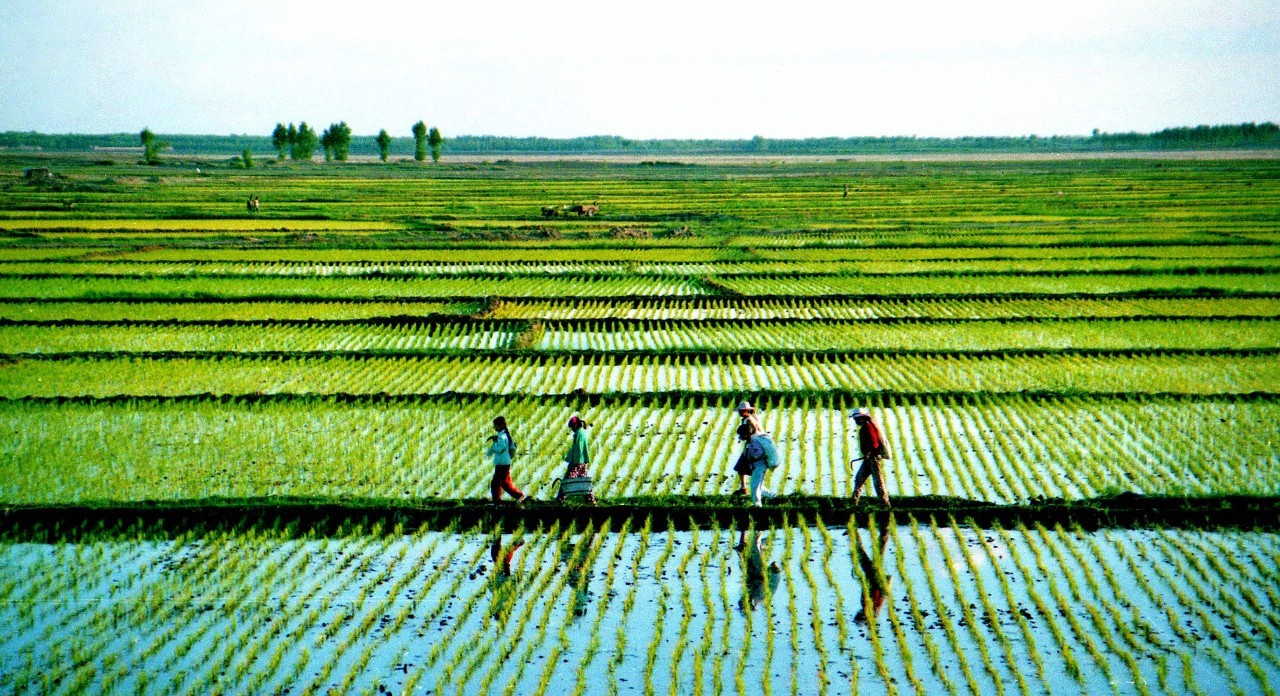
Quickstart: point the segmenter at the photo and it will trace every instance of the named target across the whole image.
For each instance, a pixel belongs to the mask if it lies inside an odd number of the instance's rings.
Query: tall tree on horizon
[[[322,134],[320,138],[320,144],[324,148],[326,161],[336,160],[342,162],[348,160],[351,137],[351,128],[343,121],[331,124]]]
[[[420,120],[412,126],[412,131],[415,141],[415,151],[414,156],[415,160],[420,162],[426,160],[427,148],[427,136],[428,130],[424,122]]]
[[[170,142],[159,140],[149,127],[145,127],[139,134],[139,139],[141,144],[144,149],[144,161],[148,164],[158,164],[158,152],[162,149],[170,147]]]
[[[389,149],[392,142],[392,138],[385,129],[381,129],[375,140],[378,147],[381,161],[385,163],[388,159],[389,155]]]
[[[295,136],[291,144],[291,158],[295,160],[310,160],[312,157],[316,148],[319,144],[319,138],[313,129],[304,121],[299,123]]]
[[[290,138],[288,129],[281,123],[277,123],[272,134],[272,143],[279,153],[278,158],[282,161],[285,157],[287,148],[290,143]]]
[[[433,162],[438,162],[441,155],[441,151],[444,139],[438,128],[432,127],[429,132],[427,137],[427,141],[430,147],[431,155]]]

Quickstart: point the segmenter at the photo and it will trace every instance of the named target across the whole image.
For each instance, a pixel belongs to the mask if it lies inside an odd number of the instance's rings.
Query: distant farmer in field
[[[743,401],[738,405],[737,412],[741,419],[741,423],[750,425],[753,433],[765,432],[756,409],[749,401]],[[743,462],[740,458],[738,465],[733,468],[739,475],[739,488],[732,494],[741,496],[747,494],[747,480],[751,473],[749,469],[742,469]]]
[[[843,198],[848,198],[849,192],[849,187],[846,183],[843,188]]]
[[[576,414],[569,419],[568,426],[571,436],[571,443],[564,459],[566,470],[556,500],[561,503],[565,496],[565,484],[567,479],[589,479],[588,465],[590,464],[589,443],[586,430],[590,425]],[[595,504],[596,500],[593,492],[586,492],[586,499],[591,504]]]
[[[248,199],[247,204],[247,210],[251,213],[255,213],[259,211],[260,207],[260,202],[258,196],[255,195]]]
[[[775,498],[775,494],[765,487],[764,480],[769,471],[777,465],[778,455],[770,434],[760,432],[753,432],[753,427],[748,423],[741,423],[737,431],[738,438],[745,444],[735,471],[745,470],[749,473],[751,482],[751,499],[755,507],[763,507],[763,498]]]
[[[494,472],[491,482],[491,493],[492,503],[495,507],[500,503],[503,490],[514,498],[517,504],[522,504],[528,497],[513,485],[510,473],[512,460],[516,452],[517,447],[505,421],[505,417],[499,416],[493,420],[493,427],[496,434],[489,437],[490,446],[487,453],[491,457],[494,468]]]
[[[857,548],[859,556],[859,565],[863,575],[865,592],[863,593],[862,608],[855,616],[855,622],[863,624],[878,613],[885,602],[893,578],[884,576],[881,567],[888,541],[889,528],[887,524],[880,527],[878,538],[878,549],[874,557],[865,552],[860,539]]]
[[[859,501],[862,487],[869,477],[873,477],[875,490],[886,507],[891,506],[887,494],[882,466],[882,462],[890,458],[887,443],[879,426],[874,422],[868,409],[860,407],[850,416],[858,426],[858,437],[862,463],[855,476],[853,498],[855,506]]]

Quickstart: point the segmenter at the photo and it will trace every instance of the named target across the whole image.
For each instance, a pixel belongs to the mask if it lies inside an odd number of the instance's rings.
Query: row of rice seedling
[[[210,394],[438,394],[447,392],[510,395],[690,393],[747,394],[764,392],[799,393],[838,391],[869,393],[1085,393],[1274,394],[1280,391],[1280,353],[1254,354],[993,354],[762,354],[746,360],[732,354],[598,355],[517,355],[359,356],[327,355],[309,356],[107,357],[25,356],[0,366],[0,398]]]
[[[0,278],[0,299],[145,299],[149,298],[200,299],[291,298],[332,299],[433,298],[502,296],[510,297],[615,296],[640,295],[706,295],[704,287],[694,278],[647,276],[554,277],[493,277],[486,278],[411,277],[325,278],[242,278],[210,277],[188,278],[121,278],[99,277],[39,278]]]
[[[482,306],[474,302],[412,301],[406,302],[367,302],[243,301],[219,302],[200,301],[124,302],[99,301],[21,302],[0,302],[0,319],[15,321],[127,321],[131,320],[189,322],[215,321],[326,320],[348,321],[352,320],[407,316],[424,317],[440,314],[473,314]]]
[[[729,245],[757,247],[770,246],[780,248],[787,246],[802,247],[818,244],[823,246],[878,247],[937,247],[948,248],[965,246],[978,248],[1065,247],[1094,248],[1108,246],[1210,245],[1232,244],[1253,245],[1272,241],[1265,239],[1242,239],[1220,231],[1187,229],[1162,229],[1150,224],[1120,223],[1110,227],[1100,225],[1085,232],[1077,228],[1054,229],[1046,225],[1034,224],[1022,232],[981,230],[964,230],[961,220],[935,228],[902,231],[868,229],[860,225],[846,225],[846,229],[840,229],[838,221],[831,224],[834,229],[817,232],[800,231],[781,235],[740,235],[729,238]]]
[[[1224,273],[1200,275],[1173,274],[1167,275],[1097,275],[1085,274],[1050,276],[1018,275],[928,276],[827,276],[761,277],[721,276],[716,282],[727,290],[741,295],[796,296],[867,295],[875,296],[1065,294],[1101,295],[1131,293],[1274,293],[1279,283],[1275,274],[1243,274]]]
[[[535,297],[680,296],[734,293],[745,296],[946,296],[1045,294],[1099,295],[1133,293],[1275,293],[1277,283],[1274,274],[1226,274],[1009,276],[999,274],[964,276],[718,276],[716,290],[710,290],[695,277],[640,275],[619,276],[435,277],[272,278],[268,277],[102,277],[0,278],[0,299],[73,299],[226,298],[366,299],[480,297]]]
[[[93,352],[217,352],[366,352],[429,353],[512,349],[549,352],[581,351],[650,353],[695,351],[721,353],[743,352],[902,351],[958,352],[1090,350],[1272,350],[1280,345],[1280,321],[1270,320],[1151,320],[1029,321],[866,324],[839,322],[760,323],[642,322],[628,324],[556,323],[541,326],[527,344],[515,345],[515,338],[526,328],[523,323],[499,322],[385,324],[255,324],[221,325],[194,324],[22,325],[0,326],[0,353],[9,355]]]
[[[491,469],[484,456],[489,421],[505,415],[522,450],[513,471],[518,487],[537,498],[549,496],[569,442],[565,423],[574,409],[558,402],[524,399],[483,399],[356,403],[326,400],[262,402],[221,401],[68,403],[11,402],[0,405],[0,430],[7,443],[0,457],[0,501],[14,504],[117,500],[279,496],[472,499],[486,496]],[[894,456],[885,471],[892,496],[940,495],[1007,503],[1048,498],[1090,498],[1121,490],[1160,496],[1280,495],[1280,460],[1274,450],[1280,406],[1273,399],[1093,398],[1028,399],[1018,396],[920,399],[784,398],[764,408],[762,420],[781,446],[785,463],[771,475],[771,487],[785,494],[850,496],[858,454],[849,409],[869,403],[877,412]],[[738,483],[730,470],[741,448],[733,434],[738,420],[730,405],[690,404],[671,398],[658,405],[639,398],[586,407],[582,413],[590,420],[597,494],[611,500],[660,495],[727,495]]]
[[[985,530],[952,521],[949,527],[908,518],[833,535],[820,519],[787,521],[775,528],[677,531],[610,523],[517,531],[392,529],[345,524],[329,537],[283,525],[185,532],[170,539],[136,525],[77,530],[73,540],[0,541],[0,564],[6,577],[0,611],[10,637],[0,649],[0,687],[13,692],[73,693],[89,687],[154,694],[178,691],[415,691],[532,694],[638,690],[650,693],[1001,693],[1005,692],[1272,693],[1280,673],[1267,607],[1222,597],[1261,597],[1275,580],[1267,564],[1213,565],[1208,559],[1280,555],[1280,539],[1271,533],[1065,529],[1060,526]]]
[[[121,251],[112,257],[122,261],[145,262],[198,262],[308,264],[508,264],[529,263],[552,264],[651,263],[707,263],[721,260],[727,254],[739,254],[736,250],[723,250],[718,245],[690,240],[690,246],[671,246],[646,240],[645,244],[574,241],[570,248],[529,245],[511,239],[498,244],[469,244],[465,242],[442,243],[439,248],[412,248],[398,249],[364,248],[310,249],[288,248],[253,249],[215,248],[168,248]]]
[[[1223,297],[1173,298],[1043,297],[1032,299],[991,297],[987,298],[898,299],[859,298],[855,299],[795,299],[717,298],[636,300],[505,300],[485,313],[495,318],[557,320],[608,319],[649,320],[841,320],[902,318],[969,319],[1176,317],[1280,317],[1280,298],[1237,298]],[[41,316],[91,318],[92,308],[68,304],[64,310],[62,305],[21,305],[25,308],[37,306]],[[17,313],[9,305],[0,304],[0,317],[6,312]]]
[[[771,248],[768,238],[760,238],[760,245],[709,249],[702,241],[688,240],[692,247],[641,246],[634,242],[578,242],[573,249],[519,246],[506,241],[499,245],[470,245],[455,243],[446,248],[428,249],[300,249],[292,248],[248,249],[168,248],[134,251],[126,249],[110,254],[109,258],[137,262],[192,262],[322,264],[515,264],[519,263],[568,264],[611,262],[652,264],[657,263],[700,264],[749,259],[790,262],[946,261],[983,259],[1028,260],[1139,259],[1189,260],[1230,259],[1244,260],[1271,259],[1280,254],[1280,247],[1263,244],[1222,244],[1131,246],[1110,245],[1091,247],[947,247],[869,248],[841,246],[796,248],[789,244],[782,248]],[[93,248],[11,249],[0,253],[0,260],[13,261],[72,258],[91,253]]]
[[[631,324],[546,324],[535,349],[552,351],[728,351],[898,351],[903,350],[968,351],[1086,349],[1092,350],[1253,348],[1266,349],[1280,346],[1280,322],[1269,320],[1236,320],[1207,322],[1203,320],[1095,320],[1066,322],[1016,321],[961,323],[919,323],[867,324],[836,322],[757,323],[747,320],[730,324],[691,322],[647,322]],[[28,327],[14,330],[36,345],[44,345],[47,340]],[[113,345],[113,340],[87,337],[85,344]],[[0,332],[0,349],[10,344]]]
[[[351,351],[429,353],[438,352],[499,350],[509,348],[524,326],[513,323],[478,322],[471,323],[389,324],[311,324],[171,325],[131,324],[40,326],[0,326],[0,353],[117,352],[347,352]]]
[[[0,276],[96,276],[157,277],[186,276],[271,277],[320,277],[504,275],[536,276],[553,275],[625,276],[630,275],[680,276],[831,275],[936,275],[1104,273],[1154,274],[1158,273],[1273,272],[1280,270],[1280,258],[1099,259],[957,260],[811,261],[784,260],[683,263],[679,262],[559,262],[525,261],[473,262],[462,260],[443,262],[358,262],[330,263],[266,261],[258,262],[141,262],[119,261],[0,261]]]
[[[671,298],[642,299],[508,300],[485,306],[478,302],[413,301],[391,302],[369,301],[152,301],[114,302],[110,301],[0,302],[0,319],[15,321],[125,321],[134,320],[188,322],[204,321],[349,320],[444,314],[472,314],[483,310],[485,318],[535,320],[621,319],[634,320],[841,320],[906,318],[939,319],[1138,318],[1153,317],[1280,317],[1280,298],[1233,298],[1229,297],[1169,298],[1048,297],[1036,298],[847,299]]]
[[[35,247],[13,246],[11,247],[0,247],[0,262],[17,262],[71,259],[81,257],[94,251],[92,247]]]
[[[1099,261],[1111,259],[1186,260],[1234,259],[1248,261],[1274,258],[1280,251],[1280,247],[1264,244],[1229,244],[1219,244],[1126,246],[1109,244],[1087,247],[973,247],[939,247],[873,248],[839,247],[772,248],[766,245],[751,248],[752,255],[766,260],[823,262],[844,261],[942,261],[988,259],[1019,260],[1052,260]]]

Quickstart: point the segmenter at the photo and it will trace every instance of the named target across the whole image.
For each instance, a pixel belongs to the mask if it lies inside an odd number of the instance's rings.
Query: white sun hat
[[[855,410],[851,413],[850,417],[855,419],[861,417],[870,419],[871,415],[869,409],[862,407]]]
[[[743,400],[737,407],[736,411],[755,411],[755,409],[749,401]]]

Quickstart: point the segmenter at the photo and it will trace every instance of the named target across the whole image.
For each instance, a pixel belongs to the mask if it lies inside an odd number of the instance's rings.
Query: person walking
[[[764,479],[771,468],[770,463],[777,460],[776,447],[767,433],[753,433],[751,424],[744,423],[739,425],[737,433],[739,440],[745,443],[735,471],[747,471],[751,481],[750,497],[755,507],[763,507],[763,499],[775,497],[775,494],[766,488]]]
[[[886,507],[890,506],[885,484],[882,462],[890,458],[886,441],[880,428],[875,422],[867,408],[859,408],[850,416],[859,427],[858,437],[862,463],[855,476],[853,496],[854,505],[858,504],[862,488],[868,478],[872,478],[876,492]]]
[[[575,414],[569,419],[568,426],[571,433],[571,443],[564,459],[566,467],[566,472],[563,479],[586,478],[590,476],[588,467],[590,463],[589,442],[586,430],[590,425]],[[561,489],[556,498],[557,502],[562,502],[565,494],[563,488],[564,480],[562,480]],[[593,492],[588,492],[586,496],[589,503],[594,505],[596,500]]]
[[[750,402],[744,400],[737,406],[737,412],[741,419],[741,424],[751,425],[752,434],[765,432],[757,410]],[[740,458],[739,463],[734,469],[739,475],[739,488],[732,494],[738,496],[745,496],[747,492],[747,481],[751,474],[750,469],[744,470],[738,467],[743,463]]]
[[[503,490],[515,498],[518,505],[526,500],[527,496],[514,486],[510,474],[511,464],[516,451],[516,444],[510,433],[504,416],[498,416],[493,421],[494,434],[487,439],[491,444],[487,453],[491,457],[494,469],[490,487],[492,503],[495,507],[500,504]]]

